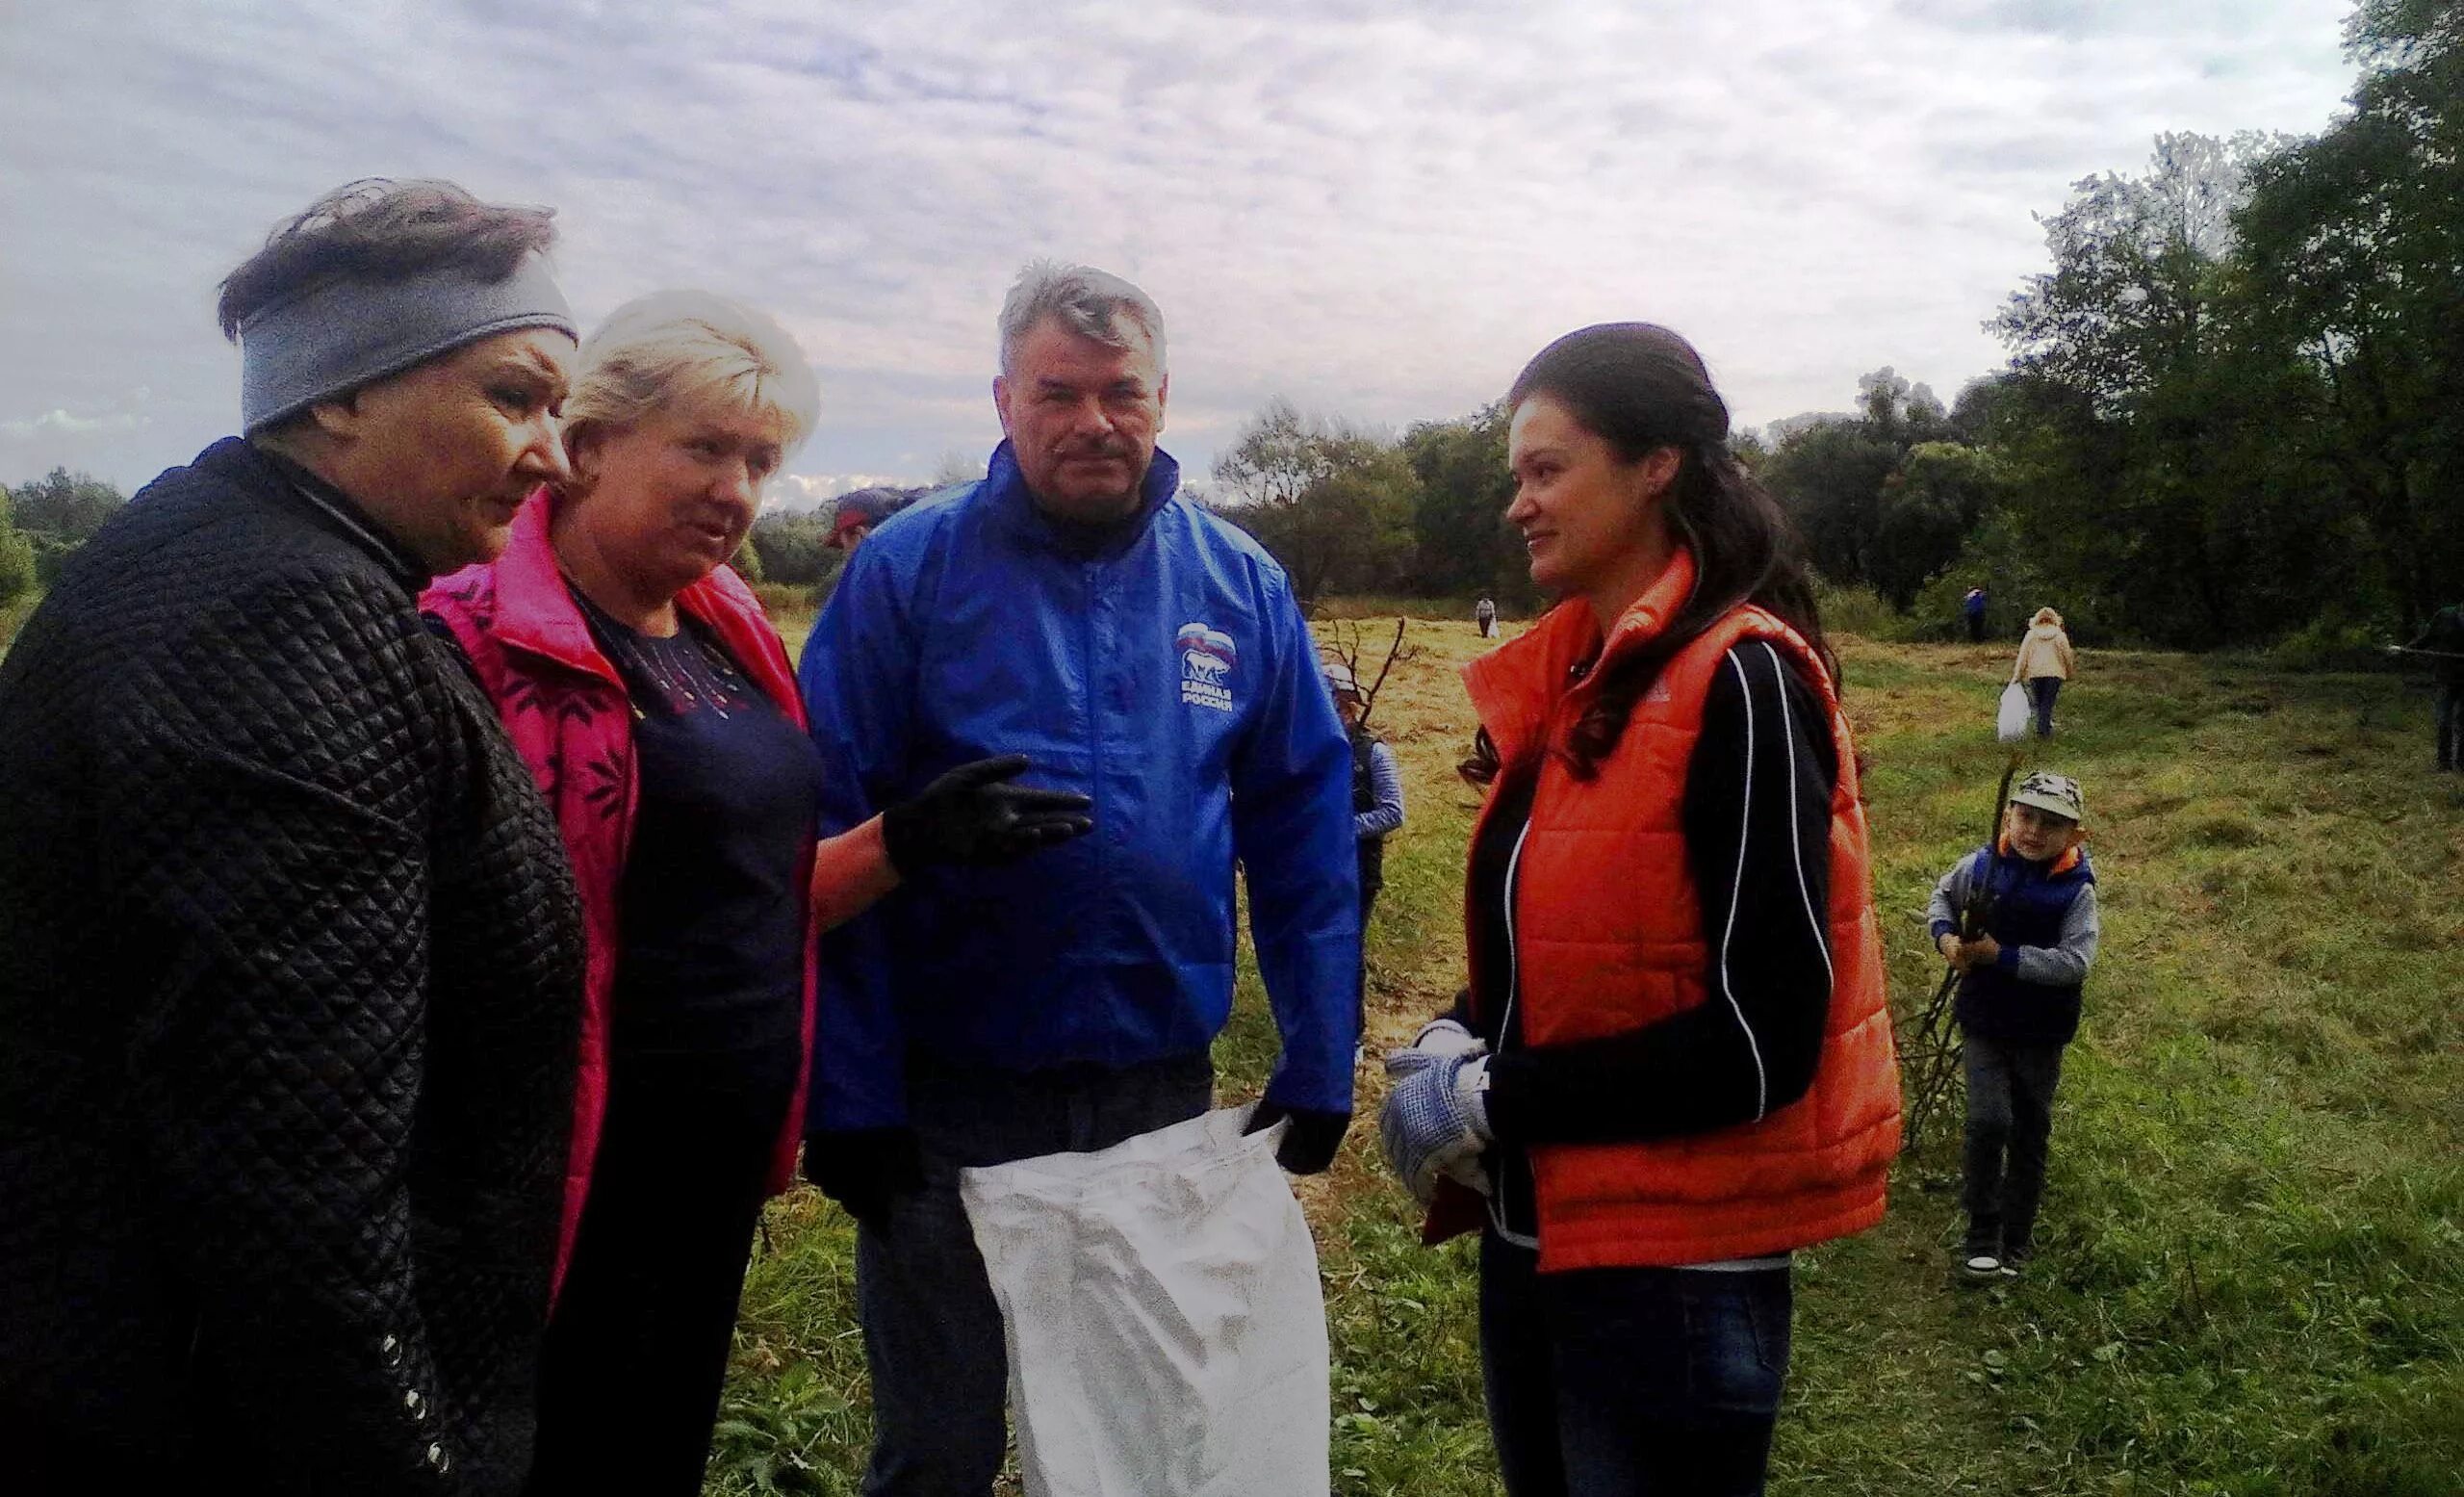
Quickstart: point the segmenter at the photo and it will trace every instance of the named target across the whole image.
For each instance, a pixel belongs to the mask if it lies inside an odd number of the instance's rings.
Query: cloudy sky
[[[449,175],[485,197],[557,207],[565,285],[585,323],[646,289],[693,284],[756,301],[791,326],[822,374],[825,417],[775,498],[794,503],[879,478],[922,480],[954,456],[975,462],[999,437],[988,396],[994,312],[1020,262],[1037,254],[1087,260],[1141,281],[1167,312],[1174,375],[1166,444],[1197,473],[1270,395],[1374,426],[1466,414],[1496,396],[1541,344],[1586,322],[1638,317],[1676,325],[1702,348],[1742,425],[1851,402],[1857,374],[1886,363],[1946,397],[2003,357],[1978,324],[2043,256],[2035,221],[2083,174],[2142,167],[2157,131],[2319,130],[2350,83],[2337,41],[2348,0],[1241,0],[857,4],[760,0],[554,3],[0,0],[0,482],[67,465],[134,487],[236,425],[238,356],[213,326],[214,286],[278,219],[353,176]]]

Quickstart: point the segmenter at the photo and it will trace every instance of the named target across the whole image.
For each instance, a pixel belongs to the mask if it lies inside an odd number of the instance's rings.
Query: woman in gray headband
[[[541,259],[553,234],[547,210],[488,206],[449,183],[368,181],[337,190],[281,227],[223,284],[221,323],[242,344],[244,430],[155,480],[73,559],[0,667],[0,1438],[17,1493],[202,1486],[270,1492],[514,1493],[526,1478],[567,1141],[583,956],[578,905],[553,817],[454,650],[422,627],[414,600],[434,574],[494,555],[525,493],[568,477],[552,424],[576,344],[570,317]]]

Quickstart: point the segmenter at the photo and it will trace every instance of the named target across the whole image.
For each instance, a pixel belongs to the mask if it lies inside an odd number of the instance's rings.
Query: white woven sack
[[[1327,1343],[1316,1255],[1304,1217],[1273,1154],[1284,1126],[1243,1137],[1248,1108],[1226,1108],[1090,1153],[1062,1153],[962,1172],[961,1192],[1005,1323],[1012,1408],[1027,1497],[1322,1497],[1329,1491]]]
[[[2027,735],[2032,713],[2032,706],[2027,688],[2015,681],[2008,684],[1999,701],[1996,723],[1997,741],[2008,743],[2019,741]]]

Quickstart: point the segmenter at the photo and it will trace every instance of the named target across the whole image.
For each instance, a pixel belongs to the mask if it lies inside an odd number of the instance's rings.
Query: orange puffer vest
[[[1829,926],[1834,983],[1823,1050],[1809,1093],[1757,1122],[1680,1139],[1600,1145],[1543,1145],[1532,1149],[1543,1272],[1609,1266],[1663,1266],[1773,1254],[1860,1231],[1884,1216],[1888,1168],[1900,1146],[1900,1096],[1854,747],[1829,674],[1801,635],[1760,607],[1735,607],[1668,661],[1594,780],[1577,781],[1563,757],[1564,737],[1591,701],[1603,669],[1568,687],[1569,676],[1599,636],[1587,605],[1576,600],[1553,609],[1531,632],[1465,667],[1475,710],[1506,761],[1547,748],[1518,870],[1515,952],[1524,1042],[1536,1047],[1632,1031],[1708,1000],[1711,953],[1683,842],[1680,812],[1710,679],[1734,642],[1760,637],[1791,654],[1829,710],[1839,770],[1831,804]],[[1689,596],[1696,569],[1685,552],[1616,624],[1600,655],[1603,666],[1653,639]]]

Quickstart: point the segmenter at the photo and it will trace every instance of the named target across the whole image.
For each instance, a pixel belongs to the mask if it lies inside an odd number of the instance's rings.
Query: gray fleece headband
[[[440,268],[394,281],[331,280],[259,310],[241,324],[243,429],[251,433],[309,407],[482,338],[510,330],[546,326],[578,337],[566,302],[540,256],[533,254],[503,281],[486,283],[465,268]]]

